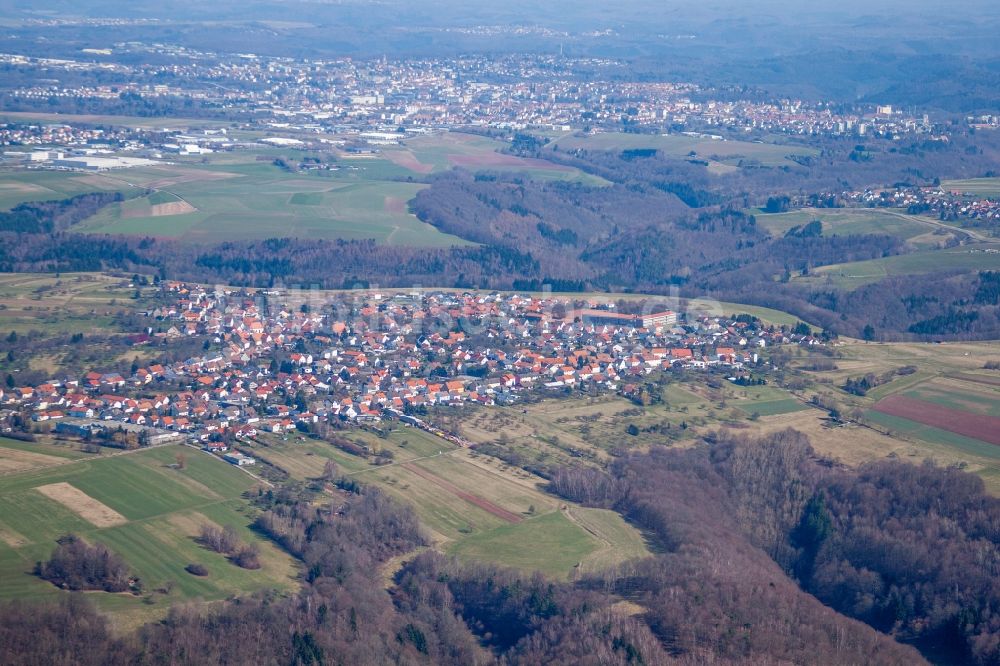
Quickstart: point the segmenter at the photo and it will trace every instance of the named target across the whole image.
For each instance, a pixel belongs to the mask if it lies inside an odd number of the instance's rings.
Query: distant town
[[[617,60],[539,55],[473,56],[428,59],[318,60],[266,57],[261,55],[205,53],[168,45],[124,43],[105,50],[90,50],[78,60],[37,58],[0,53],[0,63],[31,84],[0,87],[0,100],[9,111],[21,107],[58,110],[63,99],[86,108],[89,103],[128,101],[155,104],[180,117],[197,109],[266,127],[324,134],[390,132],[390,136],[369,135],[371,144],[401,138],[400,130],[419,131],[434,128],[476,127],[503,130],[535,129],[601,131],[628,128],[645,131],[700,132],[710,136],[724,132],[756,137],[771,134],[807,136],[874,136],[895,140],[911,134],[941,135],[948,125],[914,110],[874,104],[849,105],[791,99],[765,99],[733,89],[710,89],[680,81],[631,81],[620,75],[627,65]],[[967,124],[985,128],[1000,125],[1000,117],[968,117]],[[146,61],[130,65],[139,55]]]

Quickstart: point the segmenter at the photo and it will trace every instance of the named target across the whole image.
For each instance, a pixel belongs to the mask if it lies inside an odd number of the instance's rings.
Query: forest
[[[601,577],[603,587],[648,604],[652,627],[660,638],[687,645],[716,640],[736,648],[756,639],[773,640],[748,632],[737,641],[728,631],[714,637],[705,628],[686,628],[677,618],[704,616],[706,609],[683,596],[662,595],[664,587],[679,587],[698,599],[702,595],[736,600],[736,616],[761,622],[760,609],[767,608],[768,621],[779,623],[785,608],[817,620],[783,628],[781,635],[809,632],[814,645],[824,644],[822,615],[794,595],[807,592],[831,608],[933,654],[942,662],[989,664],[1000,660],[1000,531],[1000,502],[986,494],[980,478],[958,470],[886,460],[847,470],[817,456],[802,433],[788,431],[754,440],[730,433],[713,436],[705,446],[683,451],[660,448],[619,461],[610,473],[564,469],[552,479],[552,489],[563,496],[596,505],[615,508],[660,536],[667,552],[659,558],[630,565]],[[712,560],[711,576],[704,572],[706,558]]]
[[[303,589],[294,595],[261,594],[208,608],[176,606],[165,619],[128,636],[115,635],[85,598],[69,594],[56,602],[0,606],[0,659],[4,664],[229,663],[654,664],[733,663],[920,664],[921,652],[937,661],[991,664],[1000,659],[1000,501],[985,494],[981,479],[963,471],[887,460],[848,470],[816,455],[803,434],[789,430],[759,439],[721,432],[686,450],[660,447],[620,458],[608,471],[583,467],[558,468],[550,481],[551,492],[588,505],[613,508],[647,531],[656,546],[655,555],[567,582],[448,558],[422,547],[428,543],[411,510],[375,489],[352,481],[328,501],[317,503],[308,487],[289,485],[255,492],[256,528],[302,562]],[[64,572],[80,569],[65,561],[80,542],[66,539],[58,556]],[[383,567],[401,554],[406,561],[386,581]]]

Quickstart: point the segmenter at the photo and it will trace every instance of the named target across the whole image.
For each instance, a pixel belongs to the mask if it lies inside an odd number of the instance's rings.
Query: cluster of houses
[[[179,362],[138,367],[131,376],[94,371],[77,378],[53,379],[41,385],[0,389],[0,410],[30,412],[35,422],[66,421],[65,430],[105,423],[154,430],[157,436],[177,433],[225,449],[225,442],[266,432],[283,433],[324,421],[376,422],[387,416],[420,413],[431,406],[463,403],[510,404],[527,391],[553,391],[584,388],[615,391],[655,371],[676,368],[705,369],[723,365],[730,374],[746,373],[764,347],[782,344],[821,344],[813,336],[765,326],[755,319],[689,315],[683,322],[672,311],[618,312],[615,306],[504,293],[421,292],[390,294],[370,293],[311,307],[279,304],[282,294],[231,290],[215,291],[193,284],[164,282],[164,304],[148,312],[150,341],[190,336],[208,341],[206,354]]]
[[[952,221],[966,221],[974,226],[1000,226],[1000,196],[985,197],[973,192],[934,186],[930,187],[903,187],[839,192],[834,194],[826,193],[796,200],[796,205],[809,205],[817,199],[825,201],[835,201],[839,205],[848,207],[887,208],[903,209],[914,214],[931,215],[941,220]]]

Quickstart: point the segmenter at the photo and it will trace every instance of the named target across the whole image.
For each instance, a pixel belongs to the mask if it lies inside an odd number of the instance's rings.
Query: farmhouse
[[[239,467],[252,465],[256,464],[256,459],[238,452],[231,452],[223,454],[223,459],[232,464]]]

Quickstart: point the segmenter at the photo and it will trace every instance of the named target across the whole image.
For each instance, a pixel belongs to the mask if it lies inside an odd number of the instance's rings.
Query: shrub
[[[203,577],[208,575],[208,569],[204,565],[197,563],[189,563],[185,568],[186,571],[192,575],[196,576]]]

